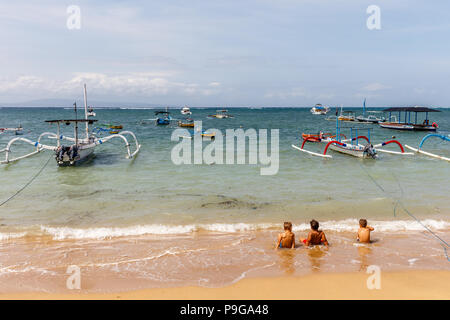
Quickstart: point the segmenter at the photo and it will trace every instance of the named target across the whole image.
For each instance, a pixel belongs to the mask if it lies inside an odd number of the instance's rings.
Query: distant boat
[[[339,121],[355,121],[356,117],[355,116],[355,112],[353,111],[341,111],[341,113],[338,118]]]
[[[180,112],[182,113],[180,114],[186,115],[190,115],[193,113],[191,112],[189,107],[186,106],[182,108]]]
[[[193,128],[194,126],[194,120],[190,118],[188,118],[183,121],[182,120],[178,121],[178,126],[181,127],[186,127]]]
[[[386,121],[386,117],[385,119],[384,114],[382,111],[367,111],[367,113],[372,113],[366,116],[364,115],[358,116],[357,115],[356,120],[360,122],[371,123],[375,123],[375,124]]]
[[[23,135],[23,129],[21,125],[17,126],[19,127],[13,128],[0,128],[0,134],[3,133],[10,132],[14,132],[15,135]]]
[[[212,115],[208,115],[208,117],[216,118],[218,119],[229,118],[233,118],[233,116],[229,114],[228,115],[228,110],[224,109],[220,110],[216,110],[216,114]]]
[[[363,108],[363,114],[359,116],[356,117],[356,120],[360,122],[369,123],[373,123],[375,124],[386,121],[386,119],[384,116],[384,112],[382,111],[367,111],[367,113],[371,113],[370,114],[366,116],[366,99],[364,99]]]
[[[347,110],[348,111],[344,111],[342,105],[341,108],[340,114],[338,117],[338,108],[336,108],[336,115],[334,116],[330,116],[326,118],[325,119],[325,120],[332,121],[336,121],[336,117],[339,121],[351,122],[356,121],[356,118],[355,113],[356,112]]]
[[[416,106],[414,107],[398,107],[388,108],[382,111],[389,112],[389,117],[387,122],[379,123],[380,127],[390,129],[402,130],[413,131],[436,131],[438,128],[438,124],[434,122],[430,124],[428,117],[428,112],[440,112],[439,110],[423,107]],[[418,123],[417,117],[418,113],[424,113],[426,114],[425,118],[422,123]],[[398,112],[398,118],[395,122],[391,119],[396,116],[392,116],[392,112]],[[411,113],[414,113],[414,123],[411,118],[411,117]],[[404,116],[401,114],[404,113]],[[402,121],[401,119],[405,119]]]
[[[310,110],[312,114],[317,115],[326,115],[328,113],[329,109],[330,108],[326,106],[322,106],[322,104],[317,104]]]
[[[169,125],[172,119],[170,115],[170,112],[166,111],[156,111],[155,114],[157,116],[156,121],[156,125]]]

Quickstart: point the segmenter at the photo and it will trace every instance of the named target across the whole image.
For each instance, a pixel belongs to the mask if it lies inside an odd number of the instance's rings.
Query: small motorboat
[[[233,118],[233,116],[229,114],[228,115],[228,110],[224,109],[222,110],[216,110],[216,114],[212,115],[208,115],[208,117],[220,119],[227,118]]]
[[[193,128],[194,126],[194,120],[190,118],[188,118],[183,121],[182,120],[178,121],[178,126],[181,127],[186,127]]]
[[[156,121],[156,125],[169,125],[172,119],[170,115],[170,112],[166,111],[156,111],[155,114],[157,116]]]
[[[180,112],[182,113],[180,114],[186,115],[190,115],[193,113],[191,112],[189,107],[186,106],[182,108]]]
[[[317,115],[326,115],[328,113],[329,109],[330,108],[326,106],[322,106],[322,104],[317,104],[310,110],[312,114]]]

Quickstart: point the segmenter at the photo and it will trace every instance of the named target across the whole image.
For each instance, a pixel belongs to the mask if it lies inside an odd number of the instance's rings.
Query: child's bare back
[[[370,232],[374,230],[375,229],[367,225],[367,220],[365,219],[360,219],[359,223],[360,227],[358,230],[357,236],[357,240],[362,243],[369,243],[371,242],[370,237]]]
[[[311,227],[311,230],[308,235],[307,239],[303,239],[302,241],[306,246],[313,245],[320,245],[322,244],[328,246],[328,242],[326,238],[325,233],[321,230],[317,229],[319,228],[319,224],[316,220],[312,220],[310,223]]]
[[[277,248],[295,248],[295,236],[293,232],[292,234],[292,223],[288,222],[284,222],[284,233],[281,233],[278,235]]]

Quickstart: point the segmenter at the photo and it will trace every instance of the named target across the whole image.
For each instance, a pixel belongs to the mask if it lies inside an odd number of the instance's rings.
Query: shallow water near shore
[[[304,272],[355,271],[374,263],[388,269],[416,268],[448,269],[450,262],[437,236],[448,243],[450,228],[450,167],[447,162],[421,156],[401,157],[382,153],[378,160],[362,160],[334,153],[331,160],[313,158],[292,148],[290,144],[299,144],[301,132],[334,131],[335,123],[313,115],[306,109],[275,108],[253,109],[237,108],[228,110],[236,118],[219,120],[206,118],[216,109],[193,109],[193,119],[203,121],[203,129],[280,129],[280,162],[278,174],[271,176],[260,176],[260,165],[174,165],[169,154],[176,143],[169,140],[174,127],[156,127],[153,122],[142,124],[141,120],[155,117],[152,110],[96,109],[100,123],[122,124],[125,130],[134,131],[143,148],[135,160],[125,159],[125,148],[120,141],[97,147],[95,157],[81,166],[72,168],[58,168],[52,160],[42,173],[31,185],[0,209],[0,291],[13,290],[16,279],[23,279],[23,290],[64,290],[67,266],[73,264],[81,266],[87,290],[102,291],[125,286],[129,289],[190,284],[209,286],[222,286],[247,276],[270,275],[287,273],[300,274]],[[73,110],[42,108],[2,108],[0,127],[11,127],[20,124],[24,127],[24,136],[34,141],[42,131],[55,131],[43,121],[47,119],[72,117]],[[308,221],[313,218],[318,219],[333,245],[328,250],[298,248],[294,252],[274,251],[273,246],[283,221],[292,221],[296,234],[306,236]],[[26,184],[51,156],[49,151],[30,159],[0,167],[0,203]],[[361,135],[367,127],[374,128],[370,135],[374,143],[389,140],[394,134],[401,143],[416,146],[427,133],[395,131],[359,124]],[[374,238],[379,240],[368,247],[354,244],[357,219],[365,217],[375,228]],[[423,149],[445,156],[450,156],[450,143],[429,139]],[[438,123],[442,133],[448,133],[450,126],[450,110],[443,109],[431,119]],[[0,149],[11,139],[11,135],[1,134]],[[308,149],[320,152],[324,145],[309,144]],[[31,147],[17,146],[13,152],[29,152]],[[178,110],[174,110],[174,118],[181,118]]]

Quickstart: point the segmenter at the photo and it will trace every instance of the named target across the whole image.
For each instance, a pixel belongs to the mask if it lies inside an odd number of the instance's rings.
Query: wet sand
[[[427,299],[450,299],[450,271],[440,271],[419,270],[415,271],[391,272],[381,272],[380,289],[367,289],[367,280],[372,275],[363,273],[323,274],[314,274],[298,277],[255,278],[242,280],[232,285],[219,288],[190,287],[160,288],[126,292],[120,292],[104,294],[82,294],[74,292],[73,294],[23,293],[13,294],[0,294],[0,299],[119,299],[123,300],[130,299],[161,299],[165,300],[196,299],[208,300],[219,299],[262,299],[285,300],[312,299]]]
[[[304,297],[303,279],[324,279],[344,274],[367,278],[366,270],[371,266],[378,266],[384,274],[399,274],[398,282],[409,272],[417,272],[418,285],[430,274],[450,271],[450,263],[442,246],[432,235],[422,232],[398,232],[394,234],[383,232],[374,233],[372,245],[355,243],[355,234],[351,232],[326,232],[331,247],[309,247],[299,246],[294,249],[275,250],[275,240],[279,229],[266,231],[223,233],[199,232],[181,235],[148,235],[136,237],[121,237],[108,239],[56,240],[49,237],[28,237],[0,241],[0,294],[32,294],[36,292],[54,294],[73,294],[67,287],[67,280],[71,274],[67,269],[74,264],[80,269],[81,294],[112,294],[119,292],[136,292],[140,290],[161,290],[152,292],[172,292],[166,297],[182,297],[183,289],[172,291],[176,288],[195,288],[200,297],[210,289],[217,289],[220,297],[231,292],[224,289],[233,287],[238,284],[268,281],[268,287],[278,286],[273,278],[284,279],[298,279],[300,285],[292,294],[299,298]],[[444,239],[448,239],[448,230],[436,233]],[[420,286],[429,294],[426,282]],[[429,270],[423,277],[420,270]],[[374,295],[362,292],[363,296]],[[385,288],[391,288],[388,281]],[[302,231],[297,236],[304,236]],[[398,280],[394,277],[392,283]]]

